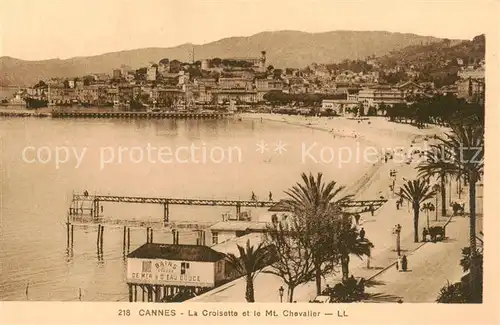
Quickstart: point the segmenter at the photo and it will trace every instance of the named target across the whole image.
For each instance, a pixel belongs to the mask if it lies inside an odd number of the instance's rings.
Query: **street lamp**
[[[432,190],[436,193],[435,197],[436,201],[435,208],[435,219],[437,222],[438,218],[438,195],[437,195],[441,190],[441,188],[439,184],[435,184],[432,188]],[[443,204],[445,203],[443,202],[442,202]]]
[[[398,256],[402,255],[401,254],[400,241],[401,225],[399,224],[397,224],[394,229],[392,233],[396,235],[396,248]]]
[[[283,286],[280,286],[279,290],[277,291],[279,291],[280,301],[282,304],[283,298],[284,290]]]

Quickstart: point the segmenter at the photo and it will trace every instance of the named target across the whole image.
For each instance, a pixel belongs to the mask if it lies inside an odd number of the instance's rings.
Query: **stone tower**
[[[259,64],[259,69],[261,72],[265,72],[266,70],[266,51],[261,51],[260,63]]]

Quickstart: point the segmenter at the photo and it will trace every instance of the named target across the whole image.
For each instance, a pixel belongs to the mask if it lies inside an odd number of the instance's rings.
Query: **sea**
[[[341,138],[328,132],[288,124],[257,119],[181,120],[58,119],[16,118],[0,117],[0,301],[127,301],[126,264],[122,249],[123,228],[105,227],[103,258],[98,258],[96,247],[97,227],[74,228],[74,249],[68,250],[66,244],[66,220],[72,194],[86,190],[91,194],[187,198],[250,199],[253,191],[259,200],[267,200],[271,191],[274,201],[286,197],[285,191],[300,181],[301,173],[323,173],[326,181],[335,181],[340,185],[348,185],[360,178],[370,169],[371,162],[341,157],[340,152],[362,150],[365,144],[353,138]],[[163,220],[163,207],[159,205],[103,203],[103,216],[116,219]],[[204,207],[170,206],[170,221],[220,221],[222,214],[235,212],[230,207]],[[131,251],[145,243],[147,234],[144,229],[131,229]],[[197,236],[192,232],[183,230],[180,234],[180,244],[194,244]],[[172,243],[171,232],[155,231],[154,242]],[[249,210],[254,219],[263,211]]]

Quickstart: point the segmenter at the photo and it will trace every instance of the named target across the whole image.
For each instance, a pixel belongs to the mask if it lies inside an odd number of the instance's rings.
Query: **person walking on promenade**
[[[400,201],[399,198],[396,202],[396,207],[398,211],[400,207]]]
[[[396,264],[396,269],[399,271],[401,271],[401,268],[402,260],[400,255],[397,259]]]
[[[271,190],[269,193],[269,201],[273,201],[273,196]]]
[[[254,192],[252,190],[251,199],[252,201],[256,201],[256,196]]]
[[[407,263],[408,263],[406,255],[403,255],[401,262],[401,267],[403,272],[406,272],[407,270]]]
[[[364,228],[361,228],[360,232],[359,233],[360,238],[363,242],[365,236],[365,232]]]
[[[370,209],[369,207],[371,214],[371,216],[374,216],[374,209],[373,205],[370,205]]]

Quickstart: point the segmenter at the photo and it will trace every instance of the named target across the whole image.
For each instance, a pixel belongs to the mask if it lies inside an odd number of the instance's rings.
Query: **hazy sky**
[[[232,36],[249,36],[262,31],[279,30],[299,30],[309,32],[318,32],[336,30],[384,30],[450,38],[469,39],[488,30],[487,24],[491,24],[493,20],[488,19],[498,7],[498,0],[485,1],[475,0],[452,1],[448,0],[435,1],[389,0],[342,1],[328,0],[283,1],[273,0],[197,0],[10,0],[0,0],[0,56],[9,56],[29,60],[95,55],[115,51],[147,47],[170,47],[185,43],[201,44]]]

